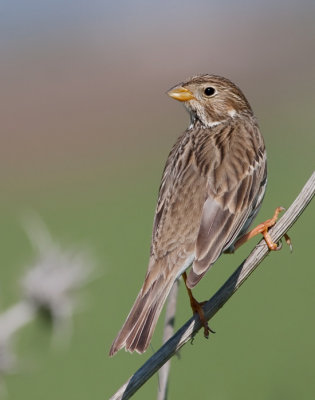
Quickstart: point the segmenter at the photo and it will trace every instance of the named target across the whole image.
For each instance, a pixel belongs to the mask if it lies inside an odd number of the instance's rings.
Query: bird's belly
[[[188,256],[182,265],[178,273],[177,274],[176,279],[178,279],[189,267],[193,262],[195,258],[195,254],[192,254]]]

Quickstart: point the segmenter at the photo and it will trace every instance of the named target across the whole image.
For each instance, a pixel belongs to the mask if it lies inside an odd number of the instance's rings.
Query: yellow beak
[[[192,92],[185,88],[180,86],[170,90],[167,94],[171,97],[179,101],[185,102],[190,100],[195,99],[195,98],[192,93]]]

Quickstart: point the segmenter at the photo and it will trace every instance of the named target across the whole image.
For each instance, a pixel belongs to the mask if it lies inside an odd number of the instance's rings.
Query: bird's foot
[[[206,302],[206,301],[199,303],[194,297],[190,288],[187,287],[186,283],[187,279],[187,275],[185,271],[182,275],[185,285],[186,288],[189,296],[191,308],[192,308],[193,314],[198,314],[201,322],[204,328],[204,334],[205,338],[209,338],[209,333],[215,333],[209,326],[204,314],[203,308],[202,307]]]
[[[204,337],[208,339],[210,333],[215,333],[209,326],[204,314],[204,312],[202,306],[208,301],[206,301],[199,303],[193,296],[191,297],[190,298],[190,302],[193,313],[196,314],[196,312],[199,316],[199,317],[204,329]]]
[[[268,231],[272,226],[274,226],[278,218],[279,213],[286,209],[282,207],[277,207],[272,218],[265,221],[243,236],[235,243],[235,250],[250,239],[258,234],[262,234],[269,249],[269,250],[276,251],[281,249],[282,245],[273,242],[271,237]],[[291,252],[292,250],[292,245],[290,237],[286,233],[284,236],[287,244],[289,245]]]

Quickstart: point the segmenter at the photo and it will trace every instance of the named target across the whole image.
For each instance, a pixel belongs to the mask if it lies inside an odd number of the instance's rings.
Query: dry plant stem
[[[112,396],[110,400],[128,399],[163,365],[186,343],[195,335],[202,326],[199,317],[195,316],[185,323],[150,359],[146,361],[144,365],[130,377],[126,383]],[[269,253],[270,252],[263,238],[256,246],[249,255],[224,284],[212,297],[204,306],[204,313],[207,320],[211,319],[216,313],[229,299],[239,288],[243,283]],[[309,203],[314,195],[315,189],[315,171],[311,176],[296,199],[275,226],[269,231],[273,241],[277,243],[297,220]]]
[[[169,295],[167,302],[165,318],[163,337],[163,344],[166,343],[173,334],[174,330],[174,326],[176,309],[177,297],[179,284],[179,280],[176,280]],[[163,365],[159,371],[159,382],[157,400],[166,400],[167,396],[168,384],[168,379],[170,368],[170,360]]]
[[[0,315],[0,343],[5,341],[9,339],[12,335],[22,327],[30,322],[35,318],[36,314],[36,307],[31,304],[27,301],[23,300],[11,307]]]

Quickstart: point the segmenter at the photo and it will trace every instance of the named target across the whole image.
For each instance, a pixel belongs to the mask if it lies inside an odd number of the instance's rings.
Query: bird
[[[187,289],[193,312],[198,314],[204,327],[204,334],[207,338],[211,331],[204,316],[202,306],[193,296],[191,291],[197,284],[222,253],[233,253],[242,243],[261,232],[270,250],[278,250],[278,245],[272,242],[268,229],[275,224],[279,213],[284,209],[278,206],[272,218],[259,225],[250,232],[248,230],[260,208],[264,197],[267,181],[267,165],[265,144],[256,118],[248,101],[239,87],[227,78],[212,74],[196,75],[173,87],[167,92],[170,97],[183,103],[190,115],[190,125],[178,138],[171,150],[163,172],[154,219],[149,261],[143,285],[124,324],[112,344],[109,354],[112,356],[123,347],[125,351],[143,353],[148,347],[164,303],[175,281],[182,275]],[[188,276],[185,270],[191,267]]]

